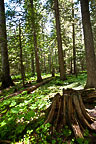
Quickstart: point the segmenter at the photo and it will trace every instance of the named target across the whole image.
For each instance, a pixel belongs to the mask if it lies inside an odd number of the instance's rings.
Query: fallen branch
[[[41,81],[43,82],[38,83],[35,85],[22,90],[9,95],[7,98],[8,100],[8,98],[19,95],[20,94],[24,91],[27,91],[28,94],[32,92],[36,89],[42,85],[46,84],[47,83],[53,79],[53,77],[51,77],[47,78],[48,79]],[[1,102],[5,99],[6,99],[6,97],[4,97],[0,99],[0,103]]]
[[[11,142],[12,141],[4,140],[0,140],[0,143],[3,144],[1,143],[6,143],[10,144]]]
[[[81,94],[82,97],[84,102],[87,103],[85,102],[90,103],[91,103],[95,101],[96,101],[96,90],[92,89],[93,90],[88,89],[87,90],[83,90]]]

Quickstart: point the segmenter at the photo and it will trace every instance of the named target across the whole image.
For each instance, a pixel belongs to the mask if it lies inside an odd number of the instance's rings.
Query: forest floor
[[[28,93],[22,86],[20,77],[16,76],[12,78],[14,79],[16,85],[7,89],[1,91],[0,94],[0,99],[4,98],[0,103],[0,143],[11,143],[16,144],[14,143],[23,144],[30,144],[28,143],[37,144],[68,144],[66,143],[75,144],[75,143],[82,144],[88,144],[90,143],[88,137],[90,133],[91,132],[87,129],[86,128],[84,135],[84,139],[79,138],[77,139],[76,140],[71,129],[66,125],[62,131],[61,133],[55,132],[52,136],[52,134],[49,129],[50,129],[51,125],[48,123],[44,125],[44,122],[46,118],[45,112],[51,104],[53,98],[56,93],[60,93],[62,96],[62,91],[64,87],[64,89],[71,88],[75,90],[83,90],[86,81],[86,77],[87,77],[86,73],[82,73],[77,76],[77,77],[73,75],[69,75],[67,76],[67,80],[63,81],[59,80],[59,75],[57,74],[56,78],[55,78],[46,84],[43,85],[38,88],[34,91],[28,94]],[[36,77],[27,76],[26,79],[26,87],[31,86],[36,84]],[[89,109],[89,113],[94,114],[96,117],[95,106],[96,101],[95,100],[94,104],[86,104],[88,111]],[[15,95],[17,96],[8,97],[9,95],[19,91],[23,90],[21,94]],[[47,77],[50,77],[50,75],[43,75],[43,79]],[[93,133],[93,136],[96,137],[96,133]]]

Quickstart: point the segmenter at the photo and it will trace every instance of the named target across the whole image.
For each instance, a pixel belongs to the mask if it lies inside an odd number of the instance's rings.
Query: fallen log
[[[96,101],[96,90],[92,89],[85,89],[87,90],[83,90],[81,94],[82,98],[85,103],[91,103],[95,101]]]
[[[11,97],[16,96],[20,94],[24,91],[27,91],[28,94],[32,92],[38,88],[39,87],[47,83],[53,79],[53,77],[51,77],[47,78],[47,79],[42,81],[42,82],[36,84],[36,85],[26,88],[22,90],[9,95],[8,97],[4,97],[0,99],[0,103],[1,102],[5,99],[7,98],[7,99]]]
[[[83,138],[84,136],[84,130],[87,128],[92,131],[95,131],[96,133],[96,126],[94,126],[92,125],[94,124],[96,125],[96,119],[94,117],[90,116],[90,114],[86,109],[83,102],[81,95],[78,91],[70,89],[66,90],[63,90],[63,95],[61,96],[58,92],[53,99],[52,103],[49,110],[48,115],[45,121],[45,125],[47,123],[51,123],[52,125],[51,130],[52,128],[52,134],[55,130],[61,132],[65,125],[68,125],[73,131],[76,138],[81,137],[79,138]]]
[[[2,144],[3,143],[8,144],[6,143],[10,144],[12,142],[8,140],[0,140],[0,143]]]

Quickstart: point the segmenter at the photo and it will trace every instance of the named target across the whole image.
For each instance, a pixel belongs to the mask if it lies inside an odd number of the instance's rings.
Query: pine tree
[[[0,43],[1,51],[2,65],[2,88],[6,88],[10,86],[14,85],[12,80],[10,76],[10,71],[8,57],[7,41],[6,26],[5,10],[4,5],[4,0],[0,0]]]

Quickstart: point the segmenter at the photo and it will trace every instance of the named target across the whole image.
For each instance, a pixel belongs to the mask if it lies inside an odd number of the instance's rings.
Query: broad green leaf
[[[30,118],[35,116],[35,112],[33,110],[29,112],[25,115],[25,119],[27,120],[30,120]]]
[[[11,101],[9,100],[5,100],[3,103],[3,105],[9,105]]]
[[[6,109],[1,112],[2,113],[4,113],[8,110]]]
[[[28,91],[23,91],[22,93],[23,95],[28,93],[26,92]]]
[[[19,111],[19,109],[20,108],[16,107],[11,109],[11,113],[16,113],[16,115]]]
[[[10,107],[15,106],[16,105],[16,101],[15,100],[11,102]]]
[[[5,125],[6,125],[5,119],[4,122],[3,120],[0,124],[0,127],[4,126]]]
[[[20,118],[24,117],[24,114],[21,114],[17,116],[19,117],[17,118],[22,119]]]

